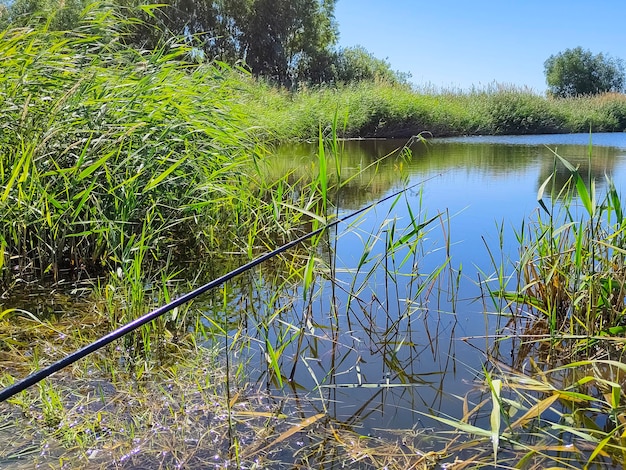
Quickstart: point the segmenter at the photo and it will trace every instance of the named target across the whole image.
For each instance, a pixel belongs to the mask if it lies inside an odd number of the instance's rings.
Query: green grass
[[[483,379],[462,400],[465,411],[462,419],[441,415],[436,419],[455,430],[471,451],[464,454],[464,465],[476,468],[496,463],[497,467],[534,468],[606,468],[611,465],[622,467],[626,459],[626,418],[624,414],[624,320],[625,268],[623,200],[612,182],[608,181],[606,195],[597,195],[593,179],[555,153],[555,170],[539,189],[538,198],[541,211],[516,233],[521,252],[512,274],[508,276],[509,268],[499,263],[491,250],[494,273],[484,284],[487,288],[485,296],[505,323],[492,349],[487,351]],[[564,167],[571,177],[563,187],[555,183],[558,167]],[[500,356],[500,344],[512,340],[511,358]],[[501,381],[502,389],[499,399],[493,393],[495,380]],[[483,417],[492,409],[491,429]],[[491,392],[493,399],[482,399]],[[589,160],[594,151],[589,147]]]
[[[542,210],[532,222],[520,230],[517,235],[520,246],[520,257],[512,279],[506,280],[501,277],[494,295],[501,295],[520,312],[546,321],[549,331],[556,339],[561,335],[598,337],[615,335],[624,329],[625,267],[626,254],[623,248],[625,219],[620,196],[612,181],[608,180],[606,195],[602,198],[595,192],[595,181],[587,175],[583,175],[565,159],[555,153],[555,171],[540,188],[538,198]],[[560,193],[556,193],[553,185],[557,166],[564,166],[572,176]],[[596,341],[580,340],[590,345]]]
[[[248,102],[253,115],[273,139],[284,140],[299,139],[314,140],[319,125],[330,127],[336,113],[347,125],[341,129],[340,137],[407,138],[422,133],[429,133],[434,136],[520,134],[588,132],[620,132],[626,130],[626,96],[619,94],[609,94],[593,97],[580,97],[564,99],[552,99],[541,96],[528,89],[496,85],[468,91],[422,90],[380,82],[366,82],[336,87],[320,87],[290,92],[275,89],[253,80],[242,95]]]

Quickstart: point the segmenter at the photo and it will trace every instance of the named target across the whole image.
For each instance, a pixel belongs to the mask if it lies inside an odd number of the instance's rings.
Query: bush
[[[563,120],[561,116],[555,112],[544,98],[529,93],[509,91],[504,91],[493,95],[488,98],[488,112],[491,134],[526,134],[555,133],[562,130]]]

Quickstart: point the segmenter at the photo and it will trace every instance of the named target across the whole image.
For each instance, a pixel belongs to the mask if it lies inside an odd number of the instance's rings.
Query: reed
[[[44,25],[2,31],[0,50],[2,99],[0,149],[3,155],[0,165],[0,240],[2,273],[6,286],[18,277],[82,278],[121,269],[126,275],[138,254],[147,264],[167,257],[170,252],[182,257],[193,249],[216,252],[231,246],[226,240],[246,239],[250,233],[241,229],[256,223],[266,227],[265,234],[278,229],[281,221],[267,218],[258,191],[267,184],[255,173],[253,163],[263,153],[256,135],[241,116],[242,109],[236,97],[238,75],[217,64],[195,64],[192,50],[181,44],[167,43],[152,51],[134,50],[123,45],[125,19],[115,9],[94,5],[84,11],[81,26],[72,32],[48,31]]]
[[[462,398],[464,413],[463,419],[442,415],[434,417],[441,423],[453,428],[460,439],[460,468],[488,466],[526,468],[605,468],[611,465],[623,466],[625,456],[623,403],[623,320],[624,252],[622,248],[624,215],[620,196],[612,182],[608,181],[606,195],[597,195],[591,174],[583,174],[555,151],[554,173],[539,187],[538,199],[541,209],[530,223],[525,223],[516,235],[520,246],[520,256],[513,273],[507,277],[508,268],[490,251],[495,275],[483,275],[487,299],[499,314],[499,334],[493,346],[486,348],[485,368],[475,389]],[[555,179],[560,167],[570,175],[569,182],[557,193]],[[502,358],[500,350],[506,343],[511,349],[512,360]],[[491,418],[489,424],[485,418],[491,404]],[[593,158],[593,147],[589,145],[589,160]]]
[[[596,193],[594,181],[582,174],[563,158],[555,153],[555,165],[562,165],[571,175],[570,182],[564,190],[567,194],[551,194],[552,200],[560,197],[562,205],[546,204],[544,199],[556,172],[552,174],[540,189],[538,198],[543,210],[526,230],[517,235],[521,245],[520,260],[516,268],[517,280],[511,280],[517,288],[507,291],[501,278],[501,287],[495,288],[504,298],[516,305],[515,311],[536,318],[545,318],[551,334],[556,338],[563,334],[590,336],[606,335],[611,331],[615,332],[622,326],[624,306],[624,252],[622,248],[624,216],[620,197],[613,183],[609,180],[607,194],[601,200]],[[575,192],[579,199],[572,199],[571,191]],[[580,206],[576,206],[575,201],[580,201]]]
[[[622,94],[608,94],[592,97],[576,97],[564,99],[548,98],[526,88],[497,84],[465,91],[429,88],[410,88],[383,82],[365,82],[340,86],[323,86],[291,92],[277,90],[253,80],[242,89],[242,99],[246,101],[256,122],[261,123],[267,137],[281,141],[296,139],[315,141],[319,123],[330,128],[336,114],[346,121],[346,126],[339,129],[341,137],[355,138],[408,138],[421,133],[439,136],[560,133],[585,132],[620,132],[626,129],[626,100]]]
[[[343,332],[345,322],[371,322],[368,341],[388,348],[386,368],[402,382],[413,382],[417,377],[405,371],[407,360],[401,352],[415,349],[414,341],[406,335],[407,325],[422,315],[421,307],[436,288],[441,271],[417,272],[417,265],[423,254],[420,245],[441,216],[427,217],[414,206],[409,220],[398,220],[393,216],[396,205],[413,203],[410,199],[399,198],[386,206],[388,212],[371,244],[364,247],[369,257],[352,273],[338,271],[334,246],[339,235],[326,232],[323,236],[227,284],[223,288],[150,325],[103,353],[55,376],[40,389],[23,392],[11,400],[9,409],[20,409],[27,413],[25,431],[41,430],[40,446],[54,449],[54,460],[92,468],[150,466],[200,468],[231,465],[248,466],[312,465],[326,462],[330,454],[336,462],[359,462],[366,468],[400,468],[443,459],[442,453],[418,454],[419,443],[410,444],[411,452],[396,444],[394,437],[369,439],[328,415],[333,406],[329,396],[343,368],[350,366],[358,371],[359,359]],[[154,213],[148,213],[139,233],[122,241],[128,260],[110,276],[101,279],[89,298],[91,315],[34,322],[36,327],[24,328],[34,318],[8,311],[0,315],[1,329],[17,339],[3,356],[1,384],[42,365],[40,356],[51,362],[50,349],[55,347],[57,357],[78,347],[112,326],[129,320],[189,288],[189,283],[176,280],[191,276],[172,274],[174,265],[150,257],[150,244],[146,242]],[[299,215],[299,231],[336,217],[334,202],[343,188],[355,184],[358,176],[343,176],[336,132],[330,131],[330,139],[320,139],[318,160],[311,179],[282,180],[262,192],[257,212],[281,222],[286,216]],[[319,374],[315,357],[328,348],[334,365],[318,381],[319,400],[294,401],[283,396],[281,388],[301,389],[302,371]],[[384,276],[399,277],[389,282],[388,295],[397,299],[388,303],[384,312],[371,299],[377,290],[360,281],[346,292],[345,275],[372,279],[384,264]],[[248,239],[253,253],[267,248],[262,236]],[[211,276],[210,262],[191,268],[202,276]],[[251,254],[242,250],[227,261],[235,264]],[[400,298],[400,284],[409,283],[408,298]],[[33,359],[23,352],[26,343],[36,352]],[[31,462],[48,462],[47,457],[29,457]],[[256,171],[262,175],[265,162],[259,159]],[[375,318],[379,313],[387,316],[384,325]],[[345,298],[351,299],[346,310],[339,307]],[[343,229],[359,232],[359,223]],[[89,327],[76,329],[76,320]],[[251,383],[251,377],[258,377],[258,384]],[[277,232],[279,240],[288,233]]]
[[[461,269],[453,270],[450,255],[450,221],[446,214],[424,214],[419,201],[403,196],[379,209],[380,223],[362,233],[363,219],[314,240],[153,323],[115,346],[3,404],[0,431],[15,429],[16,410],[44,453],[33,454],[32,446],[0,454],[0,465],[25,457],[87,467],[239,467],[359,465],[365,468],[429,468],[455,456],[458,469],[475,465],[591,465],[607,457],[624,462],[623,369],[614,359],[622,347],[624,299],[623,206],[614,184],[601,200],[589,178],[555,155],[572,177],[569,188],[579,196],[580,206],[567,193],[553,194],[551,178],[542,187],[539,200],[544,212],[520,230],[521,258],[510,277],[500,259],[490,250],[496,275],[483,285],[493,308],[543,340],[522,345],[516,357],[518,369],[538,354],[546,365],[528,372],[506,369],[491,356],[476,389],[480,398],[463,397],[464,416],[435,418],[456,428],[458,436],[429,443],[413,430],[387,439],[359,434],[360,409],[347,422],[330,417],[342,387],[372,391],[369,401],[396,389],[428,384],[411,366],[432,343],[420,345],[410,324],[420,319],[431,342],[429,325],[442,315],[454,314]],[[23,280],[52,279],[59,288],[72,277],[71,301],[57,300],[81,315],[37,316],[25,309],[9,308],[0,312],[2,384],[7,384],[201,282],[336,217],[343,192],[372,187],[378,161],[356,170],[344,167],[339,136],[400,136],[426,129],[440,135],[481,132],[554,131],[591,122],[620,127],[621,97],[585,98],[575,117],[569,101],[544,100],[531,92],[507,88],[425,94],[379,82],[335,88],[304,89],[295,94],[279,91],[219,64],[197,63],[192,50],[169,42],[150,52],[124,46],[124,17],[113,8],[95,5],[84,11],[81,26],[74,32],[53,32],[43,25],[3,31],[0,40],[0,151],[0,242],[4,285],[15,293]],[[265,157],[264,143],[294,138],[318,140],[317,160],[305,171],[277,171]],[[338,258],[338,245],[349,236],[361,242],[361,252],[351,265]],[[445,248],[428,251],[424,243],[439,226]],[[372,380],[364,367],[375,360],[387,380]],[[393,209],[405,203],[408,220],[398,220]],[[383,157],[401,162],[411,154],[406,150]],[[453,311],[444,311],[442,296],[449,296]],[[593,423],[593,416],[606,417],[607,428]],[[595,443],[591,451],[580,444],[577,436]],[[301,399],[300,391],[312,389],[314,398]],[[289,386],[297,400],[280,393]],[[555,199],[569,200],[559,212]],[[424,257],[438,259],[431,270]],[[563,421],[547,422],[548,412]],[[179,263],[193,257],[203,263]],[[358,324],[363,337],[352,334]]]
[[[623,401],[624,366],[620,361],[602,360],[584,360],[549,369],[542,369],[533,362],[530,370],[524,372],[512,369],[491,358],[491,372],[485,372],[486,381],[477,383],[474,389],[459,399],[463,402],[464,416],[460,420],[443,416],[436,417],[441,423],[454,429],[455,436],[453,448],[458,454],[455,464],[459,468],[604,468],[623,465],[626,454],[624,438],[624,411],[618,404]],[[491,407],[491,427],[485,421]],[[493,392],[500,387],[499,397]]]

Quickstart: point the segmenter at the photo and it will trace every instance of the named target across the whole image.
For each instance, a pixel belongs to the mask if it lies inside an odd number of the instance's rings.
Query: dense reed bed
[[[117,271],[127,276],[140,257],[139,267],[167,262],[168,257],[205,256],[223,251],[248,253],[256,240],[287,233],[265,192],[275,183],[262,180],[254,165],[264,156],[257,132],[248,123],[237,91],[243,78],[220,65],[196,63],[192,49],[175,42],[165,43],[157,51],[137,50],[123,44],[129,20],[114,9],[95,4],[84,12],[81,26],[72,32],[49,31],[45,25],[4,30],[0,42],[0,123],[1,181],[0,210],[0,260],[5,286],[16,279],[86,277]],[[295,227],[302,214],[298,205],[281,210]]]
[[[331,123],[336,111],[346,124],[342,131],[342,137],[390,137],[407,138],[420,133],[429,133],[436,136],[561,133],[584,132],[620,132],[626,130],[626,96],[619,94],[563,99],[549,99],[527,89],[496,85],[469,91],[451,91],[431,89],[418,89],[381,82],[364,82],[345,86],[306,88],[293,93],[282,91],[257,83],[247,90],[251,106],[264,128],[271,129],[273,136],[282,139],[314,139],[318,123]]]
[[[58,274],[61,269],[96,271],[103,266],[124,269],[130,256],[139,246],[155,248],[166,245],[167,232],[203,232],[192,220],[201,215],[192,205],[201,202],[196,191],[201,188],[217,194],[219,182],[238,177],[237,163],[226,160],[224,146],[236,154],[245,146],[244,133],[226,113],[220,113],[221,101],[228,104],[228,93],[215,86],[203,101],[187,91],[218,72],[214,69],[188,69],[173,59],[186,51],[166,48],[155,53],[129,50],[119,44],[120,34],[113,11],[93,10],[94,17],[86,19],[84,28],[71,33],[52,32],[42,29],[4,30],[1,44],[3,92],[2,141],[3,165],[0,174],[3,183],[1,239],[4,263],[14,271]],[[216,179],[216,170],[227,162],[231,164],[223,176]]]

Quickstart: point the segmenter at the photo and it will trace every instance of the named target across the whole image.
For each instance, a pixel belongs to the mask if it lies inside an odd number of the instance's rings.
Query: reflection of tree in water
[[[563,158],[576,167],[588,187],[590,179],[595,180],[596,190],[599,194],[606,190],[606,180],[605,175],[612,176],[616,162],[616,158],[619,154],[620,149],[609,147],[593,147],[592,156],[589,160],[587,147],[573,146],[562,146],[554,150]],[[553,181],[546,188],[546,193],[555,198],[563,198],[567,195],[566,187],[571,177],[571,173],[548,148],[548,154],[542,159],[539,176],[537,182],[537,188],[554,173]]]
[[[340,142],[343,150],[340,160],[340,172],[343,183],[340,191],[330,189],[329,199],[343,209],[354,210],[382,197],[391,189],[402,184],[402,174],[407,175],[412,162],[403,157],[401,150],[406,140],[360,140]],[[305,185],[316,179],[318,175],[318,167],[317,144],[298,144],[280,147],[267,169],[271,174],[278,177],[282,174],[291,174],[290,183],[300,180]],[[334,157],[329,154],[327,164],[330,184],[336,185],[337,179]]]

